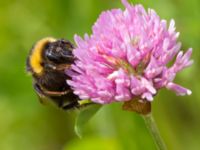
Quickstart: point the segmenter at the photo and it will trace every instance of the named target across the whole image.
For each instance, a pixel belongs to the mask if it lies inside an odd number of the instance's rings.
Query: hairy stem
[[[155,122],[151,113],[150,113],[146,115],[142,115],[142,117],[143,117],[147,127],[149,131],[153,138],[158,150],[167,150],[166,146],[162,138],[163,137],[161,137]]]

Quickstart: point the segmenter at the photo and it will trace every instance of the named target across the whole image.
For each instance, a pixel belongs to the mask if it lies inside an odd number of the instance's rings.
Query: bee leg
[[[45,95],[52,96],[60,96],[68,94],[70,91],[71,90],[61,91],[49,91],[45,90],[47,91],[43,91]]]
[[[65,110],[68,110],[76,108],[78,106],[78,102],[76,101],[72,101],[72,102],[66,105],[61,104],[61,106],[60,107]]]
[[[96,103],[91,102],[85,103],[86,104],[81,104],[77,101],[72,101],[72,102],[64,106],[60,106],[62,107],[62,109],[66,110],[75,109],[75,108],[77,109],[81,109],[85,107],[89,106]]]

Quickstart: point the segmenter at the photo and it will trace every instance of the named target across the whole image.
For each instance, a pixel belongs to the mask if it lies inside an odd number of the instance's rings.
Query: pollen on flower
[[[175,21],[172,19],[169,24],[169,28],[167,25],[167,21],[160,18],[153,9],[145,10],[141,4],[133,5],[128,3],[127,0],[121,0],[126,10],[118,9],[113,9],[108,11],[102,12],[93,27],[91,36],[85,35],[83,39],[76,35],[74,38],[77,46],[73,52],[76,58],[77,58],[75,63],[67,73],[72,79],[67,82],[74,90],[77,95],[82,99],[90,99],[94,102],[104,104],[115,102],[124,101],[128,102],[131,100],[136,98],[140,100],[149,107],[149,102],[151,102],[160,88],[166,88],[173,91],[178,95],[191,95],[191,91],[173,82],[177,73],[185,68],[190,66],[193,62],[190,58],[192,53],[192,48],[188,49],[186,52],[180,51],[181,44],[177,39],[180,33],[175,31]],[[141,103],[137,103],[138,108],[143,107]],[[129,105],[125,105],[126,108]]]
[[[130,42],[133,46],[137,45],[140,39],[138,36],[136,36],[130,40]]]

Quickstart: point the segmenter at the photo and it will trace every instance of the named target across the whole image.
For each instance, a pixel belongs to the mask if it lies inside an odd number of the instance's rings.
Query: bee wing
[[[49,100],[44,94],[40,88],[40,86],[36,83],[34,83],[34,88],[38,97],[39,101],[41,102],[39,103],[46,104],[50,101]]]
[[[49,98],[45,97],[47,96],[41,95],[37,93],[38,98],[40,102],[40,103],[45,105],[49,103]]]

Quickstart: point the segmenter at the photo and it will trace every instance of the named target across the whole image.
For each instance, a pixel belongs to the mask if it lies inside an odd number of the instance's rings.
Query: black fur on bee
[[[69,109],[78,108],[80,107],[79,100],[78,96],[75,95],[70,87],[66,82],[66,80],[71,78],[65,73],[65,72],[75,60],[73,56],[72,52],[74,48],[73,44],[67,40],[61,39],[48,38],[44,38],[39,41],[33,46],[27,59],[27,71],[32,75],[33,79],[33,84],[34,88],[41,100],[45,98],[47,98],[53,101],[59,107],[63,109]]]

